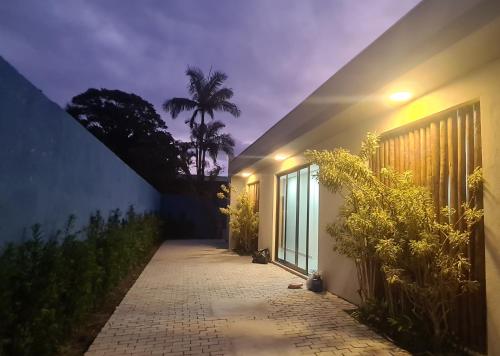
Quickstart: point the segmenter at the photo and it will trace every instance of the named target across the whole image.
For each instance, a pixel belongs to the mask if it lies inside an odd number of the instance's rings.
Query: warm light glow
[[[251,174],[250,172],[241,172],[240,174],[241,176],[246,178],[252,175]]]
[[[400,91],[402,92],[397,92],[393,93],[389,96],[390,100],[398,102],[402,102],[407,101],[412,98],[412,94],[410,92],[406,91]]]
[[[274,159],[278,161],[282,161],[286,159],[287,157],[287,155],[283,154],[276,154],[274,157]]]

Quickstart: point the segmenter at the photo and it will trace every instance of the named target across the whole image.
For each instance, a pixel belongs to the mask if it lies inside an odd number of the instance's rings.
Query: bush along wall
[[[153,214],[136,214],[131,206],[124,216],[117,210],[111,212],[106,221],[99,212],[91,216],[88,225],[80,232],[73,231],[74,216],[69,218],[65,228],[51,236],[44,236],[39,225],[32,226],[31,237],[22,243],[6,245],[0,252],[0,355],[51,355],[57,353],[59,347],[83,318],[106,298],[107,293],[121,281],[135,267],[145,262],[160,240],[162,227],[161,221]]]
[[[320,167],[317,179],[329,190],[345,198],[334,223],[327,225],[326,232],[334,239],[334,250],[352,259],[356,267],[361,305],[356,314],[360,320],[375,327],[414,353],[461,354],[462,341],[452,326],[453,318],[458,319],[466,309],[457,305],[459,298],[472,296],[479,289],[479,283],[471,273],[471,254],[467,252],[475,231],[483,216],[483,211],[478,203],[483,181],[481,168],[476,168],[466,179],[468,199],[459,209],[438,204],[428,188],[414,183],[412,171],[399,172],[390,167],[374,172],[366,162],[374,155],[379,143],[379,136],[369,133],[361,146],[361,152],[357,155],[343,148],[338,148],[332,151],[306,151],[306,158]],[[473,326],[469,326],[469,336],[474,331]],[[463,323],[460,327],[464,328],[468,325]]]

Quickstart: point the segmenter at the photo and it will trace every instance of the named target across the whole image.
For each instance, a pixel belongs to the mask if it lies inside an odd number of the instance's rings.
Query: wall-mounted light
[[[274,157],[275,160],[277,161],[281,161],[285,160],[288,156],[284,154],[276,154]]]
[[[245,171],[243,172],[241,172],[240,175],[245,178],[249,177],[252,173]]]
[[[410,100],[412,97],[413,96],[411,92],[407,91],[402,91],[398,92],[395,92],[389,95],[389,99],[392,101],[397,102],[404,102]]]

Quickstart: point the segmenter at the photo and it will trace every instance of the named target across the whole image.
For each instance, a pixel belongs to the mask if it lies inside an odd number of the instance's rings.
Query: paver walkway
[[[300,278],[273,264],[263,265],[249,263],[251,258],[236,255],[207,241],[170,241],[163,244],[123,300],[89,349],[87,355],[250,355],[403,355],[407,354],[354,320],[343,310],[354,308],[351,304],[328,293],[318,294],[303,289],[295,290],[286,289],[290,282],[306,282]]]

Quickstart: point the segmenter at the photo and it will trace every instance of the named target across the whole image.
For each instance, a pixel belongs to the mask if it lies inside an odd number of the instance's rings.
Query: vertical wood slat
[[[382,142],[379,148],[380,152],[379,151],[380,157],[380,167],[379,174],[380,172],[380,170],[385,167],[385,146],[384,142]],[[384,179],[381,179],[382,182],[384,182]],[[379,178],[381,178],[380,174],[379,176]]]
[[[400,170],[402,173],[405,169],[405,138],[404,134],[399,136],[400,140]]]
[[[384,167],[386,168],[388,167],[390,163],[389,160],[389,142],[386,140],[384,143],[384,156],[385,154],[384,161],[385,162]],[[384,180],[385,184],[388,184],[388,180],[386,177]]]
[[[408,160],[409,160],[407,169],[411,171],[414,175],[415,169],[415,143],[414,132],[410,130],[409,135],[409,139]]]
[[[465,114],[465,136],[466,168],[466,177],[474,170],[474,129],[473,114],[471,110],[467,110]],[[476,249],[475,238],[473,234],[467,250],[470,257],[471,266],[470,269],[470,275],[475,280],[477,267],[475,261]],[[477,324],[477,304],[476,306],[477,295],[472,295],[468,298],[472,305],[469,315],[472,325]],[[466,186],[466,201],[470,201],[471,197],[469,189]],[[474,340],[477,340],[475,336],[471,334],[472,343],[478,343]],[[474,334],[475,330],[471,333]]]
[[[404,161],[403,170],[405,171],[409,169],[409,134],[405,134],[404,137],[403,141],[404,151]]]
[[[474,169],[474,130],[473,115],[472,110],[471,112],[467,112],[466,117],[466,124],[465,122],[466,128],[466,154],[467,158],[466,171],[467,169],[466,176],[470,175]],[[470,193],[467,187],[467,200],[470,200]]]
[[[426,142],[426,165],[427,175],[426,179],[427,187],[432,193],[432,153],[431,134],[430,125],[425,128]]]
[[[386,169],[388,167],[390,163],[389,160],[389,143],[390,142],[386,141],[384,143],[384,152],[385,158],[384,156],[385,165]]]
[[[450,115],[447,119],[447,123],[448,163],[447,167],[448,169],[449,195],[449,207],[456,211],[448,217],[450,223],[454,224],[457,219],[457,196],[458,192],[456,175],[457,167],[457,126],[456,117]],[[457,298],[455,304],[456,310],[459,310],[460,312],[451,313],[449,320],[450,326],[461,335],[465,335],[466,323],[465,313],[461,312],[464,310],[464,298]]]
[[[448,205],[448,194],[447,155],[447,123],[446,119],[442,119],[439,124],[440,137],[439,154],[440,158],[439,171],[439,207],[438,216],[442,208]]]
[[[456,211],[458,210],[457,197],[458,193],[457,180],[457,123],[454,117],[450,116],[447,120],[448,142],[448,166],[449,188],[449,207],[456,212],[450,216],[450,223],[455,223],[457,220],[457,216]]]
[[[420,184],[424,186],[426,186],[427,171],[426,158],[426,133],[425,128],[420,128],[420,134],[419,132],[420,141],[420,145],[419,143],[420,149],[419,157],[420,163]]]
[[[439,151],[440,145],[440,139],[439,128],[438,123],[432,122],[430,125],[430,131],[431,151],[432,173],[432,186],[431,190],[433,193],[434,204],[437,212],[439,208],[439,202],[440,190],[439,179],[440,157]]]
[[[414,132],[414,152],[413,159],[415,163],[414,164],[413,175],[414,173],[414,182],[419,185],[421,184],[420,177],[421,166],[420,149],[420,131],[421,130],[417,129]]]
[[[464,110],[459,110],[457,113],[457,191],[457,203],[458,205],[457,216],[461,217],[464,210],[462,206],[466,199],[466,148],[465,125],[465,114]],[[472,295],[464,295],[458,299],[458,302],[456,306],[457,310],[456,314],[461,318],[459,328],[461,337],[465,337],[468,339],[463,341],[470,345],[473,338],[471,335],[475,331],[470,331],[471,321],[474,318],[473,313],[474,308]],[[463,252],[468,259],[470,256],[469,249],[470,243]],[[465,226],[463,219],[461,219],[457,227],[462,230]],[[469,271],[468,278],[471,277]]]
[[[394,138],[391,137],[389,140],[389,166],[394,169],[395,167],[395,143]]]
[[[394,161],[395,159],[394,167],[396,171],[401,172],[400,159],[400,136],[396,136],[394,140],[394,146],[395,156]]]
[[[468,110],[465,114],[465,140],[466,162],[466,177],[471,174],[474,169],[474,127],[472,111]],[[470,256],[474,256],[475,245],[471,242],[469,245],[469,252]],[[466,201],[470,201],[471,198],[472,197],[466,183]],[[471,268],[471,275],[474,276],[475,274],[475,267],[472,263]]]
[[[478,106],[479,105],[475,105],[473,109],[474,136],[474,167],[482,167],[482,150],[481,129],[480,112]]]
[[[475,246],[474,265],[476,266],[474,278],[478,281],[480,286],[476,296],[476,302],[477,306],[474,321],[472,328],[476,333],[476,341],[479,345],[479,347],[486,348],[485,340],[479,336],[486,334],[486,305],[484,301],[486,300],[485,279],[485,244],[484,223],[482,219],[476,227],[474,232]],[[474,168],[482,166],[482,151],[481,126],[479,104],[473,106],[474,141]],[[475,204],[477,208],[483,209],[483,202],[482,189],[477,194]]]
[[[457,190],[458,212],[457,216],[461,216],[463,213],[462,203],[464,203],[466,199],[466,148],[465,125],[465,113],[462,111],[457,114]],[[464,225],[463,220],[461,220],[458,227],[463,229]]]

